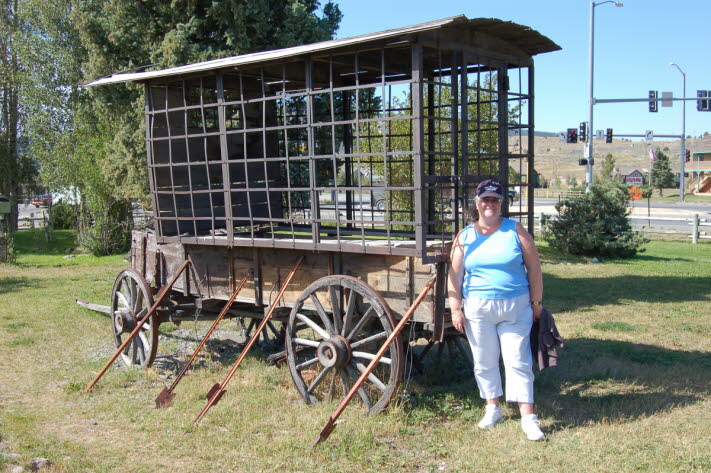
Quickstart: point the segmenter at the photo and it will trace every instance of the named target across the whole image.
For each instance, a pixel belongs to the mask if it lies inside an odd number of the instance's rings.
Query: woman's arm
[[[454,240],[450,256],[450,262],[447,285],[449,305],[451,311],[452,323],[455,329],[460,332],[464,332],[464,317],[462,303],[462,286],[464,273],[463,248],[460,239],[461,231]]]
[[[540,302],[543,296],[543,281],[541,265],[537,249],[533,238],[521,224],[517,222],[517,233],[520,242],[524,260],[524,264],[526,268],[529,282],[530,300]],[[542,305],[533,305],[534,318],[538,321],[542,309]]]

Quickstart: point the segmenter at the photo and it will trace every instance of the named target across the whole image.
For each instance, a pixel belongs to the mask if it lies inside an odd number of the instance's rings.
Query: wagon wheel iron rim
[[[286,333],[286,347],[289,369],[298,392],[309,405],[322,401],[332,401],[345,396],[392,332],[395,325],[388,305],[377,291],[359,279],[348,276],[327,276],[316,281],[304,290],[291,311]],[[404,360],[402,343],[399,336],[390,347],[358,393],[358,398],[372,415],[385,408],[395,393],[402,377]]]
[[[141,319],[143,318],[154,302],[152,290],[143,276],[133,269],[128,269],[121,272],[117,277],[113,286],[111,300],[112,330],[116,347],[119,347]],[[153,314],[143,326],[139,332],[120,354],[120,358],[127,367],[150,367],[156,357],[159,335],[157,314]]]

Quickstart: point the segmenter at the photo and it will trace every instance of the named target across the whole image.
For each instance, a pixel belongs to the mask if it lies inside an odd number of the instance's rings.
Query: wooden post
[[[693,217],[692,241],[693,244],[698,244],[699,236],[699,214],[695,213]]]

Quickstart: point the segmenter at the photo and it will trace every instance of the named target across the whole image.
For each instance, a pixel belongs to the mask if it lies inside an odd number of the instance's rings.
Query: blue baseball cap
[[[476,193],[477,197],[481,198],[486,197],[494,197],[503,200],[503,189],[500,183],[497,182],[492,179],[488,179],[481,182],[477,187]]]

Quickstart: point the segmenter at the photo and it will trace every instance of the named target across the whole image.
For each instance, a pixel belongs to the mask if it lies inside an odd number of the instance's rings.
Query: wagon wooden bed
[[[126,365],[149,366],[156,357],[161,322],[216,318],[245,274],[249,279],[226,315],[253,322],[263,317],[268,307],[277,306],[269,330],[284,340],[288,364],[297,389],[307,403],[344,395],[428,281],[436,274],[438,281],[411,318],[413,332],[434,342],[442,339],[449,322],[444,286],[451,241],[464,224],[471,189],[483,179],[494,177],[527,197],[511,207],[505,201],[504,212],[532,229],[533,124],[533,55],[560,49],[552,41],[527,27],[494,19],[469,19],[459,16],[399,29],[273,51],[255,53],[162,70],[116,75],[93,82],[90,86],[131,82],[144,83],[147,160],[154,213],[152,229],[133,233],[130,268],[120,273],[113,288],[110,312],[115,340],[119,347],[155,297],[187,260],[191,264],[179,276],[159,308],[120,355]],[[371,413],[381,410],[393,396],[403,371],[403,341],[398,336],[358,394]],[[284,279],[298,259],[302,263],[286,289]],[[280,288],[285,291],[281,302],[272,298]]]

